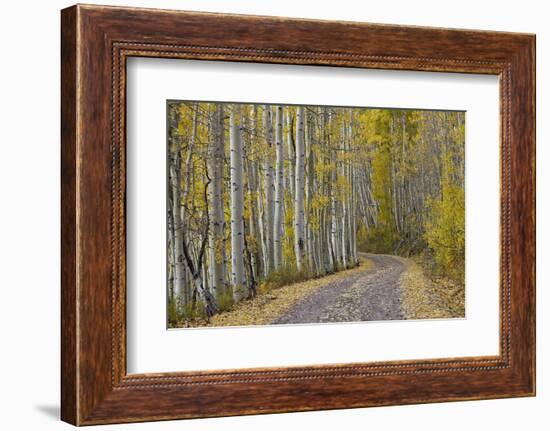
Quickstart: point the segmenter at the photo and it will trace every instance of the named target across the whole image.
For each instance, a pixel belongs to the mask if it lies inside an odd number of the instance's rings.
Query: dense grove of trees
[[[436,111],[183,102],[168,102],[168,276],[169,302],[172,319],[185,318],[195,315],[212,316],[234,303],[253,296],[262,283],[290,273],[295,280],[319,276],[358,265],[358,251],[406,255],[423,253],[447,276],[463,282],[464,266],[464,113]]]

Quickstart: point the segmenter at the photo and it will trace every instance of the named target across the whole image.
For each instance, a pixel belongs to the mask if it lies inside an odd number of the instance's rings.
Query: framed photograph
[[[62,153],[62,420],[82,425],[528,396],[535,393],[535,35],[81,5],[62,10]]]

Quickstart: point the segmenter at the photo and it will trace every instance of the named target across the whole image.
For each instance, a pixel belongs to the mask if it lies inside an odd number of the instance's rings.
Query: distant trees
[[[357,154],[359,163],[355,165],[355,178],[359,181],[357,219],[360,223],[357,237],[359,249],[374,252],[407,255],[423,253],[434,262],[434,269],[464,284],[465,221],[464,168],[465,117],[463,112],[371,109],[365,110],[354,116],[355,134],[360,145]]]
[[[209,316],[255,294],[257,285],[285,274],[299,274],[303,278],[319,276],[358,265],[358,251],[404,254],[427,252],[441,269],[458,268],[452,275],[460,279],[464,252],[464,114],[454,112],[414,111],[379,109],[171,102],[168,106],[168,280],[171,309],[176,317]]]

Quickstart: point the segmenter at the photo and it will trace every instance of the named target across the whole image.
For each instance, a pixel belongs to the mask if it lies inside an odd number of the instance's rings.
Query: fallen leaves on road
[[[300,300],[311,294],[326,285],[342,277],[346,277],[352,274],[366,271],[372,268],[372,262],[368,259],[361,257],[359,267],[346,270],[319,278],[277,288],[258,294],[255,298],[238,303],[230,310],[214,316],[208,324],[201,324],[200,326],[220,327],[221,326],[236,326],[265,325],[271,323],[281,316]]]
[[[431,279],[425,275],[419,263],[411,259],[403,259],[407,267],[400,280],[403,291],[403,309],[407,319],[465,318],[465,290],[463,286],[444,278]]]

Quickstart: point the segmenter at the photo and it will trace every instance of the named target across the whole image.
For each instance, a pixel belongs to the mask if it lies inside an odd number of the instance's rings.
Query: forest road
[[[402,260],[390,255],[362,254],[360,255],[373,262],[374,266],[357,273],[343,277],[323,287],[319,290],[301,300],[282,316],[271,323],[274,324],[324,323],[331,322],[375,321],[384,320],[401,320],[405,318],[402,309],[402,294],[399,279],[406,266]]]

